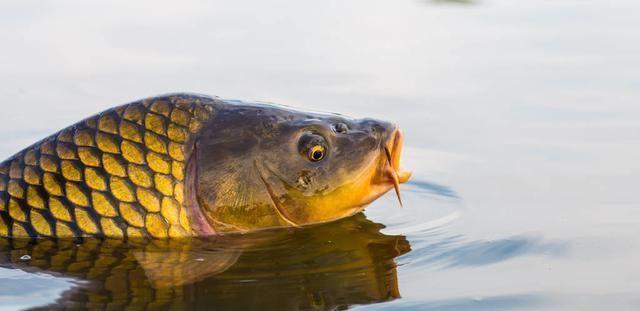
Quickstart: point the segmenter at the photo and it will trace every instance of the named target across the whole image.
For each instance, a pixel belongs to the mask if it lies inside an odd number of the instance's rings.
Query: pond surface
[[[99,4],[76,1],[0,1],[0,136],[0,155],[3,159],[45,136],[104,109],[144,97],[176,91],[189,91],[240,99],[268,101],[304,108],[386,119],[398,123],[407,135],[403,166],[414,170],[414,179],[402,187],[404,207],[399,209],[392,192],[371,205],[363,214],[334,223],[297,230],[283,230],[230,238],[145,243],[92,240],[30,243],[0,240],[0,310],[65,307],[154,309],[287,310],[305,309],[426,310],[636,310],[640,308],[640,65],[640,2],[627,0],[545,1],[488,0],[478,1],[241,1],[159,1],[115,1]]]

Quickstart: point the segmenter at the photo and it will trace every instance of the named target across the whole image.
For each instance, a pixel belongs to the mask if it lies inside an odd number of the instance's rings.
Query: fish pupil
[[[317,150],[312,153],[312,158],[314,161],[318,161],[322,159],[324,157],[324,153],[320,150]]]

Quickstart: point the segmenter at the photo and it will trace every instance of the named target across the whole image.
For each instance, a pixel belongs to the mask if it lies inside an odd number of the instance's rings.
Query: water
[[[269,101],[305,108],[387,119],[401,124],[407,137],[403,165],[415,171],[414,180],[403,187],[405,208],[398,208],[391,193],[354,218],[301,230],[281,231],[226,240],[126,245],[96,241],[29,244],[19,241],[2,241],[0,277],[0,310],[59,305],[74,307],[114,306],[243,309],[347,308],[373,310],[633,310],[640,309],[640,232],[637,187],[640,175],[640,77],[639,2],[626,0],[546,1],[485,0],[481,1],[261,1],[243,0],[231,2],[189,1],[178,4],[154,1],[90,3],[78,1],[0,1],[0,108],[0,155],[4,158],[44,136],[105,108],[143,97],[175,91],[192,91],[230,98]]]

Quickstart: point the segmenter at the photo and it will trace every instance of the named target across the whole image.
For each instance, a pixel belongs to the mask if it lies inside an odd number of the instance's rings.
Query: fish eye
[[[315,145],[309,150],[309,154],[308,156],[310,160],[314,162],[321,161],[325,156],[325,147],[321,145]]]
[[[310,132],[306,132],[301,136],[299,143],[299,150],[300,154],[308,160],[312,162],[318,162],[324,160],[327,156],[327,143],[324,137],[316,133]]]

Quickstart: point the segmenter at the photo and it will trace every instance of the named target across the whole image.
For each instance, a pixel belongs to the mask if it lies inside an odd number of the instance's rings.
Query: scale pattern
[[[185,95],[174,95],[148,99],[111,109],[67,128],[39,142],[0,164],[0,236],[15,237],[152,237],[157,238],[189,236],[192,232],[186,212],[183,207],[186,148],[192,137],[212,115],[215,99]]]

